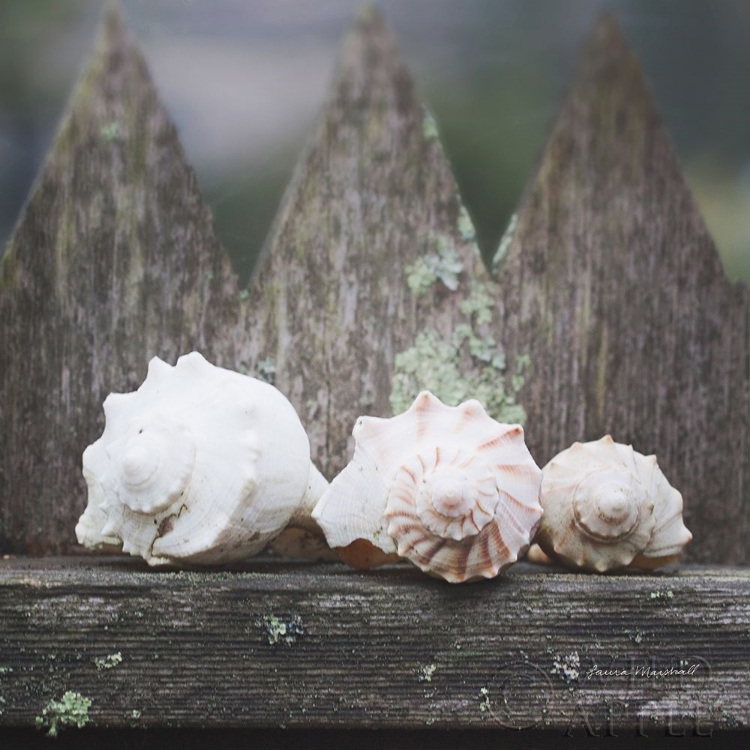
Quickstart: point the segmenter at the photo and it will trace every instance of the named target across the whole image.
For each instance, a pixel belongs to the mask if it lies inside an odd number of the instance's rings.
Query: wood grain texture
[[[314,461],[329,479],[346,465],[354,449],[350,431],[360,415],[390,416],[395,357],[414,345],[416,335],[429,329],[439,341],[449,340],[456,326],[467,321],[458,308],[469,292],[469,282],[489,281],[473,238],[473,226],[462,208],[457,186],[439,140],[434,122],[421,106],[410,77],[397,52],[394,37],[377,12],[370,7],[361,14],[343,43],[336,79],[315,134],[289,188],[251,283],[250,370],[257,369],[261,360],[275,363],[275,383],[296,406],[311,439]],[[417,291],[409,286],[409,275],[431,261],[445,264],[447,284],[440,277]],[[461,368],[474,366],[465,352],[459,355]],[[447,265],[459,269],[453,281]],[[413,400],[421,386],[413,388]]]
[[[405,564],[365,575],[339,566],[300,566],[258,562],[238,572],[156,573],[128,560],[11,559],[0,562],[0,726],[30,726],[50,702],[71,691],[91,700],[88,727],[198,727],[501,728],[548,728],[585,736],[587,725],[594,733],[687,731],[749,727],[750,708],[745,681],[750,664],[750,570],[738,568],[687,567],[659,576],[588,576],[552,571],[521,563],[494,581],[457,587],[426,577]],[[680,669],[680,663],[693,674],[650,677],[635,675],[636,668]],[[585,677],[592,666],[629,671],[629,675]]]
[[[498,258],[505,349],[530,354],[530,374],[519,397],[528,414],[527,435],[532,453],[542,464],[575,441],[597,439],[607,433],[645,454],[655,453],[666,476],[684,495],[686,524],[695,535],[687,559],[740,564],[750,559],[748,485],[748,308],[746,289],[728,283],[719,257],[681,173],[674,150],[637,61],[614,18],[603,17],[589,41],[575,82],[514,220],[515,231],[506,238]]]
[[[7,551],[62,552],[75,542],[73,527],[85,504],[85,486],[81,474],[81,453],[101,432],[103,425],[102,401],[110,391],[131,391],[143,381],[149,359],[156,354],[173,363],[178,355],[197,348],[220,364],[219,332],[236,319],[236,283],[230,265],[218,243],[209,212],[141,56],[125,30],[116,6],[109,6],[93,54],[82,75],[59,130],[2,261],[0,291],[0,349],[3,361],[0,385],[0,549]]]

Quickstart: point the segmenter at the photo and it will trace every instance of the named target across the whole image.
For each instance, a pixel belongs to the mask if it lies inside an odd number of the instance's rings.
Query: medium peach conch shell
[[[682,521],[682,495],[669,484],[657,464],[655,456],[645,456],[633,450],[632,446],[615,443],[608,435],[597,441],[575,444],[557,455],[544,467],[541,496],[544,515],[535,541],[550,558],[570,567],[599,572],[627,568],[653,569],[678,560],[683,548],[693,537]]]
[[[103,435],[83,453],[83,471],[88,487],[88,505],[75,530],[80,544],[93,549],[118,549],[144,558],[149,564],[216,564],[242,560],[258,552],[290,523],[312,524],[308,516],[327,483],[311,463],[309,441],[294,408],[282,393],[268,383],[209,364],[197,351],[179,358],[174,368],[156,357],[150,361],[146,380],[135,393],[111,394],[104,402],[106,424]]]
[[[524,553],[538,525],[542,510],[538,500],[541,475],[524,442],[521,426],[501,424],[490,418],[477,400],[470,400],[456,407],[447,406],[430,393],[424,390],[406,412],[391,418],[359,417],[353,432],[357,444],[352,462],[331,483],[312,513],[332,547],[338,548],[343,559],[357,567],[371,567],[393,559],[406,558],[428,573],[454,583],[494,577]]]

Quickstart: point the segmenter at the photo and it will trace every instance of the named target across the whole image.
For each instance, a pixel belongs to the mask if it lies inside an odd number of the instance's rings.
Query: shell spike
[[[176,367],[185,368],[194,368],[205,372],[209,368],[214,367],[199,352],[195,351],[181,356],[177,359]]]
[[[105,399],[103,403],[103,408],[106,419],[108,423],[118,419],[123,413],[128,411],[134,393],[110,393]]]
[[[173,368],[168,363],[156,356],[151,358],[148,364],[147,379],[151,382],[156,382],[166,377],[168,377]]]
[[[443,405],[430,391],[424,390],[420,392],[410,408],[416,410],[430,409],[437,404]]]

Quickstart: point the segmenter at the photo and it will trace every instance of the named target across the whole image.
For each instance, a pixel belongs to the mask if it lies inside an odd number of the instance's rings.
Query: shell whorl
[[[419,455],[412,458],[410,464],[402,465],[394,480],[386,509],[386,515],[390,520],[388,532],[392,536],[398,536],[399,527],[396,520],[404,506],[412,507],[411,498],[415,498],[413,506],[423,525],[431,532],[437,536],[458,541],[477,534],[493,519],[499,497],[493,474],[474,456],[467,456],[460,447],[453,458],[446,460],[441,454],[440,448],[436,447],[431,465]]]
[[[615,443],[610,436],[588,443],[576,443],[553,458],[544,468],[540,501],[545,511],[536,540],[546,554],[572,567],[601,572],[630,566],[638,558],[673,558],[692,537],[682,522],[682,499],[680,493],[670,486],[657,464],[654,456],[645,456],[633,450],[632,446]]]
[[[105,448],[112,467],[106,477],[105,489],[109,491],[109,496],[117,499],[134,511],[144,513],[154,513],[166,510],[186,491],[192,475],[195,463],[196,449],[195,440],[188,426],[166,414],[156,413],[135,419],[130,422],[125,434]]]
[[[575,522],[582,532],[595,540],[610,542],[624,538],[635,532],[639,524],[647,524],[649,539],[653,524],[653,502],[650,502],[646,488],[631,473],[609,470],[605,468],[588,474],[577,486],[573,496],[573,515]]]
[[[503,425],[490,418],[478,401],[468,401],[457,407],[448,407],[427,391],[422,393],[407,412],[390,419],[360,417],[354,431],[356,446],[354,459],[330,486],[313,513],[333,547],[346,547],[363,538],[386,554],[397,553],[429,573],[455,583],[492,577],[516,560],[528,546],[542,514],[538,499],[541,474],[524,443],[521,426]]]

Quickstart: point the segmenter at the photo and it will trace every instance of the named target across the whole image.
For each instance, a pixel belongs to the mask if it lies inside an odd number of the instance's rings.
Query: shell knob
[[[588,534],[593,540],[612,541],[626,537],[635,531],[642,518],[646,526],[650,526],[649,533],[653,526],[653,503],[649,501],[646,489],[631,475],[623,475],[615,471],[607,473],[594,473],[582,481],[576,488],[573,500],[573,512],[575,521],[583,533]]]

